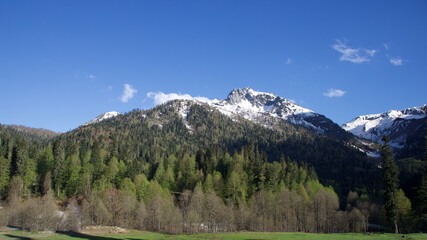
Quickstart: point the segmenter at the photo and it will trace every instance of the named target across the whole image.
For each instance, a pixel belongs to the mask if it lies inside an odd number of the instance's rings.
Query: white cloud
[[[389,57],[390,61],[390,63],[391,63],[396,66],[400,66],[403,65],[403,60],[399,57]]]
[[[334,89],[332,88],[330,89],[326,92],[323,93],[323,95],[331,98],[334,97],[342,97],[346,92],[342,90],[338,89]]]
[[[369,62],[374,55],[378,51],[373,49],[352,48],[348,46],[340,40],[336,40],[336,44],[332,45],[332,48],[341,53],[342,53],[342,56],[340,57],[340,61],[349,61],[353,63],[358,63]]]
[[[293,63],[293,59],[289,58],[288,58],[285,63],[286,64],[288,65],[289,64]]]
[[[147,97],[151,98],[154,100],[154,104],[157,105],[162,104],[169,101],[177,99],[184,100],[196,100],[202,102],[207,102],[211,100],[207,98],[199,96],[197,97],[192,97],[192,96],[188,94],[184,94],[170,93],[166,94],[162,92],[148,92],[147,95]]]
[[[106,88],[110,91],[114,88],[112,86],[108,86],[108,88]]]
[[[133,88],[133,86],[129,84],[124,84],[123,95],[122,93],[121,100],[124,104],[125,103],[129,101],[129,99],[133,98],[135,96],[133,95],[137,93],[137,90]]]
[[[96,76],[92,74],[88,74],[87,73],[86,78],[93,79],[97,78],[96,77]]]
[[[374,50],[364,49],[364,50],[368,56],[373,57],[374,57],[374,56],[377,51],[378,50]]]

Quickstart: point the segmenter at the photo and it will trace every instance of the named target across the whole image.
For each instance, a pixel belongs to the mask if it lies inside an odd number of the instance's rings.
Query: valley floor
[[[21,231],[13,229],[0,229],[0,240],[18,239],[25,240],[39,239],[66,240],[78,239],[95,240],[108,240],[123,239],[127,240],[148,239],[186,240],[197,240],[201,239],[218,240],[246,240],[275,239],[298,240],[368,240],[378,240],[405,239],[418,240],[427,239],[427,234],[397,234],[384,234],[376,233],[368,235],[360,233],[328,234],[293,233],[286,233],[250,232],[228,233],[208,234],[186,235],[169,235],[158,233],[142,231],[132,231],[120,233],[95,232],[91,233],[64,233],[42,232],[37,233]]]

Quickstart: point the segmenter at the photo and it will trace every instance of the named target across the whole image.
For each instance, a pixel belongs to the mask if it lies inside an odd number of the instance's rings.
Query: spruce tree
[[[384,203],[383,205],[385,210],[386,216],[389,221],[394,224],[395,228],[395,233],[398,234],[397,217],[397,204],[396,199],[398,188],[398,168],[395,162],[393,157],[393,153],[389,145],[389,138],[385,136],[382,140],[384,143],[381,150],[382,164],[382,187],[383,199]]]
[[[425,118],[424,139],[425,140],[424,147],[425,147],[424,152],[424,158],[423,163],[424,171],[418,187],[417,188],[417,195],[416,199],[417,203],[417,213],[420,219],[421,230],[425,232],[426,230],[427,232],[427,118]]]

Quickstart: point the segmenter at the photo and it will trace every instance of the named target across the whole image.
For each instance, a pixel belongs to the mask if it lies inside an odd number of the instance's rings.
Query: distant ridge
[[[390,145],[397,150],[403,148],[410,139],[410,138],[418,133],[423,133],[423,127],[426,115],[427,108],[427,104],[418,107],[409,108],[401,110],[391,110],[383,113],[364,115],[355,118],[349,122],[342,125],[342,128],[350,132],[359,137],[381,143],[382,136],[388,136],[390,139]]]
[[[21,125],[1,125],[0,123],[0,126],[2,126],[7,129],[11,129],[26,138],[33,140],[40,140],[45,141],[43,140],[48,140],[61,134],[62,133],[52,131],[47,129],[39,128],[34,128]]]

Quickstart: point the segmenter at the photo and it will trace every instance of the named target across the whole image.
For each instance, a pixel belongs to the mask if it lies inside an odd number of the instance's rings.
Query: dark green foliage
[[[417,214],[416,214],[419,218],[421,229],[425,231],[427,228],[427,178],[426,174],[424,174],[418,187],[417,192],[418,194],[416,199],[415,199],[417,206],[416,205]]]
[[[180,158],[186,153],[194,155],[196,164],[201,169],[204,176],[216,169],[224,178],[227,174],[228,162],[219,157],[217,149],[223,149],[230,152],[239,151],[245,146],[254,151],[254,156],[246,156],[243,151],[244,160],[253,163],[248,170],[248,177],[254,183],[248,191],[253,192],[263,187],[259,185],[263,180],[252,177],[256,175],[265,179],[265,173],[252,171],[262,171],[260,167],[267,159],[271,162],[280,161],[281,156],[288,157],[300,163],[305,162],[308,168],[314,168],[320,181],[327,185],[332,185],[337,192],[339,196],[345,196],[350,189],[366,192],[379,198],[379,171],[375,164],[362,153],[336,139],[347,139],[348,135],[338,136],[334,139],[317,135],[302,127],[295,126],[285,122],[278,122],[273,129],[269,129],[241,118],[233,120],[217,111],[211,109],[206,106],[183,101],[173,101],[147,111],[135,110],[127,114],[103,121],[97,124],[81,127],[71,132],[61,135],[61,139],[75,141],[80,147],[80,155],[96,144],[104,151],[102,159],[96,156],[91,159],[102,160],[105,165],[113,155],[127,166],[126,176],[132,179],[139,173],[136,169],[144,169],[143,173],[150,178],[154,177],[160,159],[166,159],[171,153]],[[190,131],[181,117],[175,109],[188,104],[187,122],[191,127]],[[196,151],[208,148],[212,149],[202,155]],[[98,165],[91,161],[95,169],[102,166],[101,161]],[[264,156],[253,158],[258,154],[264,154]],[[99,171],[94,171],[96,179]],[[255,146],[261,150],[256,152]],[[365,178],[359,178],[362,173]]]
[[[53,143],[53,154],[54,158],[53,165],[53,169],[52,173],[54,189],[56,192],[58,197],[63,188],[66,180],[66,176],[65,171],[66,173],[65,152],[65,147],[63,141],[59,140],[58,140]]]
[[[19,139],[15,144],[12,150],[11,171],[11,175],[18,175],[22,178],[24,176],[25,170],[25,165],[28,158],[28,147],[26,141],[23,139]]]
[[[28,141],[35,141],[43,143],[47,143],[55,137],[59,135],[61,133],[54,132],[46,129],[42,129],[32,128],[20,125],[2,125],[0,124],[1,131],[7,132],[13,135],[18,136],[27,140]]]
[[[394,161],[393,154],[392,150],[388,144],[389,140],[387,136],[382,139],[384,142],[381,153],[382,159],[382,187],[383,199],[384,203],[383,204],[385,211],[387,219],[389,222],[395,225],[395,232],[398,233],[397,222],[397,218],[398,210],[397,201],[396,196],[397,198],[398,184],[399,184],[398,179],[399,171],[398,173],[398,168]]]
[[[416,190],[413,186],[418,186],[421,181],[424,171],[424,163],[423,161],[411,158],[401,159],[395,161],[399,169],[399,180],[400,186],[404,191],[407,196],[412,200],[416,199],[417,194]]]
[[[70,197],[82,200],[82,206],[92,214],[91,222],[101,224],[113,222],[111,212],[123,216],[147,215],[152,217],[151,222],[153,229],[163,229],[160,213],[144,208],[155,207],[169,209],[170,214],[177,214],[172,203],[183,195],[200,187],[202,203],[205,196],[213,198],[200,207],[218,205],[220,209],[207,220],[203,214],[189,208],[182,221],[210,220],[210,229],[215,229],[214,225],[229,226],[240,226],[242,230],[256,230],[255,225],[271,231],[270,226],[276,226],[276,230],[315,231],[334,232],[332,218],[342,219],[348,215],[336,214],[338,199],[334,190],[341,199],[341,206],[345,206],[345,198],[350,190],[369,195],[375,201],[379,196],[379,171],[374,160],[368,158],[358,150],[340,140],[344,135],[331,138],[314,134],[303,127],[296,127],[285,122],[277,123],[281,128],[270,129],[257,125],[242,118],[232,119],[203,105],[193,104],[181,101],[175,101],[147,111],[135,110],[129,113],[91,125],[85,126],[61,135],[52,141],[42,143],[26,140],[17,134],[0,130],[0,196],[5,200],[12,175],[19,175],[24,185],[23,194],[27,196],[44,194],[51,187],[57,199],[64,201]],[[284,215],[245,216],[267,209],[269,213],[276,213],[280,205],[264,203],[269,200],[289,204],[287,208],[281,209]],[[284,216],[290,217],[301,216],[295,226],[287,228],[273,223]],[[238,225],[218,221],[219,216],[223,217],[234,210],[240,212]],[[367,214],[361,210],[351,214],[354,224],[351,229],[361,230],[358,221]],[[323,223],[315,227],[308,227],[314,204],[318,204],[316,219]],[[186,120],[190,129],[176,110],[177,105],[189,104]],[[401,163],[403,168],[414,175],[418,162],[414,160]],[[132,203],[132,209],[119,209],[115,202],[124,200]],[[108,193],[115,193],[117,197],[106,202]],[[189,229],[188,232],[197,232],[201,229]],[[143,208],[137,206],[136,201],[143,204]],[[333,213],[324,217],[320,214]],[[138,208],[140,212],[132,212]]]
[[[417,192],[416,196],[414,200],[415,204],[416,214],[415,214],[419,219],[419,223],[421,228],[423,232],[427,231],[427,118],[425,118],[424,139],[424,151],[423,164],[422,162],[423,168],[423,172],[418,186],[417,187]]]
[[[97,183],[98,188],[112,184],[119,186],[122,179],[126,177],[133,179],[141,172],[150,179],[155,176],[160,160],[164,160],[162,179],[168,179],[167,183],[163,181],[164,186],[168,185],[179,190],[193,187],[201,179],[210,174],[214,177],[214,171],[218,172],[223,185],[229,175],[230,159],[224,157],[224,152],[240,151],[244,162],[241,164],[247,175],[247,181],[251,183],[246,188],[250,196],[259,189],[275,187],[269,180],[277,178],[271,170],[264,167],[267,161],[273,162],[288,158],[300,163],[305,162],[308,169],[315,169],[316,175],[310,170],[304,177],[295,168],[283,180],[283,184],[288,185],[300,178],[318,178],[324,184],[333,186],[339,196],[345,196],[350,189],[366,192],[372,195],[378,195],[379,184],[378,171],[374,163],[369,161],[363,153],[336,140],[316,135],[302,127],[297,127],[285,122],[278,122],[275,129],[269,129],[240,118],[233,120],[215,110],[210,109],[203,105],[189,103],[181,101],[174,101],[147,111],[135,110],[129,113],[91,125],[85,126],[64,134],[51,143],[53,150],[46,150],[49,146],[38,146],[38,157],[29,157],[36,160],[40,184],[46,171],[52,171],[52,178],[56,194],[60,194],[59,189],[64,190],[71,173],[66,169],[73,156],[77,154],[81,164],[79,179],[85,172],[84,178]],[[188,109],[187,122],[191,127],[190,131],[175,109],[184,104],[189,104]],[[180,165],[175,164],[168,171],[167,160],[173,154],[176,162],[184,158],[184,163]],[[194,168],[202,170],[193,173],[186,171],[186,164],[192,166],[194,160]],[[4,150],[12,145],[4,143],[1,151],[8,156],[13,152]],[[118,162],[110,166],[109,161],[115,157]],[[193,157],[187,161],[185,154]],[[202,153],[197,151],[200,149],[207,149]],[[73,191],[74,187],[69,187],[67,191]],[[33,148],[34,144],[30,144],[29,149]],[[186,178],[185,183],[179,180]],[[159,176],[163,168],[159,168]],[[12,171],[18,171],[15,166]],[[359,178],[362,173],[365,178]],[[25,156],[33,155],[28,152]],[[16,150],[20,149],[18,144]],[[294,168],[292,164],[289,169]]]
[[[10,177],[10,163],[9,159],[4,157],[5,156],[0,156],[0,196],[4,196],[6,193],[7,187],[9,183]]]

